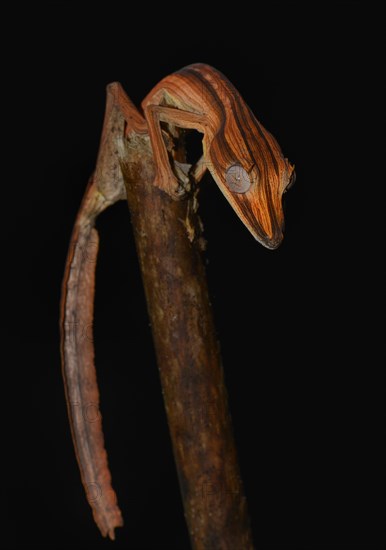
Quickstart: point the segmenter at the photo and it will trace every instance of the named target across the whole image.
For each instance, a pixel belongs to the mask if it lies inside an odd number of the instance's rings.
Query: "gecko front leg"
[[[186,196],[186,190],[174,173],[170,164],[167,149],[162,135],[161,122],[169,123],[181,128],[197,130],[204,134],[205,140],[206,128],[206,120],[204,115],[181,110],[176,108],[150,104],[144,108],[145,117],[148,125],[148,129],[154,156],[156,169],[155,185],[170,195],[173,199],[178,200]],[[199,176],[202,177],[202,172]]]

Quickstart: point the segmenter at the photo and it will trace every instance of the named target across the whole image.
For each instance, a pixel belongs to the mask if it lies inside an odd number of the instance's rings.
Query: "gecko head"
[[[241,220],[258,242],[270,250],[278,247],[283,239],[284,219],[282,204],[282,194],[291,187],[295,180],[295,169],[283,155],[275,139],[260,125],[260,129],[266,134],[266,139],[252,140],[248,141],[249,146],[247,151],[243,150],[243,142],[239,139],[225,145],[223,140],[213,140],[209,152],[210,161],[209,169],[213,177],[230,204]]]

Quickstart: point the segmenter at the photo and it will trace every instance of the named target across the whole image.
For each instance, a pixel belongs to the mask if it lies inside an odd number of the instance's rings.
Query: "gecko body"
[[[171,165],[162,135],[161,122],[168,123],[181,128],[197,130],[203,134],[203,156],[200,162],[204,169],[208,169],[217,184],[239,217],[255,238],[267,248],[274,249],[282,242],[284,219],[282,205],[282,195],[294,180],[294,168],[283,155],[277,141],[259,122],[234,86],[219,71],[205,64],[195,64],[186,67],[160,81],[146,97],[142,103],[154,154],[157,160],[156,184],[174,198],[179,199],[185,194]]]

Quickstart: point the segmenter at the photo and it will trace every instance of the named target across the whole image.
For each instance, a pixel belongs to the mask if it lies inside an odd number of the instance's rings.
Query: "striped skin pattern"
[[[174,203],[153,187],[153,182],[177,200],[190,190],[176,168],[177,160],[170,162],[161,131],[161,122],[180,128],[197,130],[203,133],[203,158],[193,167],[180,163],[195,184],[207,168],[223,193],[245,225],[259,242],[269,248],[276,248],[282,240],[283,215],[280,197],[294,179],[294,169],[283,156],[275,139],[261,126],[233,86],[222,74],[207,65],[194,64],[163,79],[143,101],[144,120],[117,82],[108,86],[105,118],[96,168],[88,186],[75,223],[63,281],[60,319],[62,369],[73,441],[82,479],[95,520],[103,536],[114,538],[114,530],[124,523],[112,488],[99,411],[99,394],[95,370],[93,340],[84,337],[83,328],[91,326],[94,312],[94,288],[98,241],[95,221],[99,214],[116,202],[127,197],[132,215],[137,217],[134,227],[144,281],[147,285],[149,310],[153,313],[152,327],[158,352],[164,387],[171,393],[165,400],[175,449],[183,449],[175,460],[185,487],[184,505],[194,548],[253,548],[243,493],[241,488],[228,416],[221,367],[205,282],[205,271],[195,251],[179,227],[187,207]],[[201,403],[209,402],[208,395],[217,395],[222,408],[216,408],[203,434],[200,426],[193,430],[172,407],[178,400],[183,404],[192,387],[198,410]],[[209,462],[220,467],[219,477],[230,490],[224,493],[222,504],[209,517],[201,494],[196,494],[197,482]],[[184,367],[194,357],[202,375],[191,377]],[[206,437],[209,442],[204,454],[190,442]],[[189,341],[180,338],[177,354],[173,323],[183,335],[189,335]],[[85,413],[90,406],[99,413],[91,421]],[[231,460],[220,463],[224,448]],[[184,431],[195,435],[183,440]],[[170,260],[176,268],[169,270]],[[167,312],[169,323],[163,320]]]
[[[155,127],[160,121],[167,122],[183,128],[194,128],[203,133],[203,163],[239,217],[255,238],[267,248],[274,249],[279,245],[283,237],[284,219],[282,205],[282,195],[293,182],[295,177],[294,168],[283,155],[277,141],[258,121],[233,85],[219,71],[205,64],[195,64],[186,67],[160,81],[144,100],[142,105],[148,126],[154,154],[158,161],[159,178],[155,182],[161,187],[165,172],[169,171],[169,178],[174,180],[174,186],[178,188],[178,181],[166,164],[165,145],[160,140]],[[236,167],[244,184],[239,188],[248,190],[236,193],[234,185],[230,184],[235,171]]]

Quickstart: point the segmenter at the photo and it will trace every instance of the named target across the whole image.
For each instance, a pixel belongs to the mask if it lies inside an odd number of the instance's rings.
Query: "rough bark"
[[[204,267],[201,255],[201,238],[196,196],[176,202],[152,184],[154,175],[152,155],[146,138],[142,140],[142,145],[134,144],[140,155],[134,158],[133,143],[129,143],[127,159],[122,165],[133,229],[139,257],[156,351],[164,399],[187,523],[193,549],[246,549],[253,548],[245,498],[239,472],[218,342],[216,338]]]

